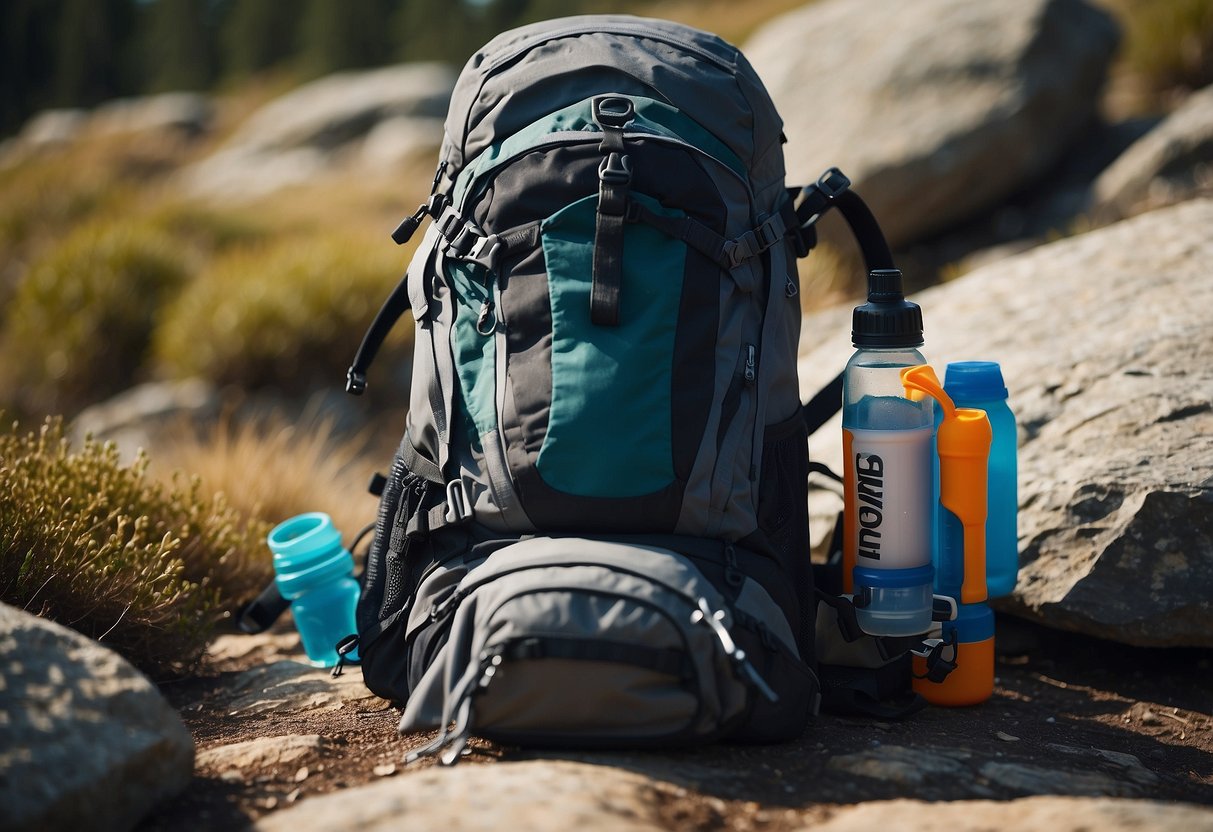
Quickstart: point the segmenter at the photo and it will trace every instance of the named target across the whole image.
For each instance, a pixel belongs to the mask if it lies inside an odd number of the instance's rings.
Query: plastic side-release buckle
[[[615,152],[611,152],[605,156],[600,164],[598,172],[599,179],[602,183],[617,185],[625,185],[631,183],[632,173],[629,156]]]
[[[456,479],[446,485],[446,510],[444,516],[445,521],[449,524],[459,524],[472,519],[473,511],[467,489],[462,479]]]
[[[495,269],[498,257],[503,247],[502,243],[498,235],[492,234],[478,238],[462,259],[481,266],[490,272]]]

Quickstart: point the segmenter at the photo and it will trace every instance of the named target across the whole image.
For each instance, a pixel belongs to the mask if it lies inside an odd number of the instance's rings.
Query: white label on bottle
[[[851,505],[855,507],[851,521],[854,525],[852,538],[857,544],[856,565],[867,568],[900,569],[919,567],[929,563],[931,554],[932,489],[931,476],[931,427],[908,430],[879,430],[849,429],[852,481],[847,483]]]

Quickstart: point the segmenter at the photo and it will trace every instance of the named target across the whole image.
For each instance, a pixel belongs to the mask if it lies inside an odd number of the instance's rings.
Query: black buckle
[[[596,123],[605,128],[621,129],[634,119],[635,113],[634,103],[628,98],[619,96],[601,96],[594,99],[592,103],[593,118]]]
[[[832,167],[823,173],[814,184],[804,187],[799,196],[799,202],[795,206],[795,213],[798,225],[802,232],[817,221],[824,210],[840,195],[850,188],[851,182],[838,168]]]
[[[367,384],[366,374],[358,371],[351,367],[347,370],[346,392],[353,395],[361,395],[365,392]]]
[[[852,182],[836,167],[831,167],[822,174],[817,181],[816,185],[828,199],[832,200],[850,188]]]
[[[626,185],[630,184],[632,176],[629,157],[612,151],[604,157],[599,167],[598,174],[601,183],[613,185]]]

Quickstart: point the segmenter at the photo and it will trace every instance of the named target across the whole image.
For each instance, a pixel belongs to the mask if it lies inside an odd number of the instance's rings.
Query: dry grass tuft
[[[223,495],[227,503],[242,514],[271,526],[296,514],[319,510],[330,514],[348,544],[361,528],[375,519],[376,503],[365,488],[375,465],[364,457],[366,443],[357,437],[341,437],[335,430],[333,420],[311,412],[293,421],[277,414],[238,421],[229,415],[205,431],[186,429],[173,444],[156,450],[154,473],[168,478],[175,471],[184,471],[199,479],[206,489]],[[268,577],[271,561],[267,547],[258,556]]]

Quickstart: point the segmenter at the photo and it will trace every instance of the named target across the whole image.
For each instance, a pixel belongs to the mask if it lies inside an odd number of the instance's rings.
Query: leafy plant
[[[294,393],[339,383],[363,333],[392,286],[400,268],[399,254],[380,242],[365,244],[353,237],[323,236],[302,240],[287,239],[219,258],[167,308],[154,337],[154,352],[161,366],[173,377],[198,376],[247,389],[272,388]],[[398,338],[396,359],[401,359]]]
[[[153,676],[176,675],[195,665],[223,612],[268,578],[268,560],[257,557],[268,527],[240,516],[219,496],[203,497],[198,479],[175,478],[169,487],[148,478],[146,456],[122,467],[115,446],[88,440],[79,451],[73,451],[63,434],[61,420],[47,420],[39,432],[21,433],[16,428],[0,435],[0,600],[65,624],[108,645]]]

